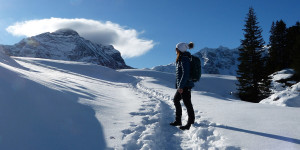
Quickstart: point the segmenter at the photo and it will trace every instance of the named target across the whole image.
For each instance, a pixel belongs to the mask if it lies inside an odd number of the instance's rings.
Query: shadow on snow
[[[98,120],[96,119],[94,110],[92,108],[79,103],[77,102],[81,96],[77,94],[65,91],[57,91],[20,76],[19,74],[0,67],[0,72],[5,74],[6,76],[0,78],[0,83],[4,86],[0,86],[0,119],[2,123],[0,123],[0,149],[12,150],[15,149],[43,149],[47,150],[58,149],[71,149],[75,150],[88,149],[106,149],[106,143],[102,127]]]

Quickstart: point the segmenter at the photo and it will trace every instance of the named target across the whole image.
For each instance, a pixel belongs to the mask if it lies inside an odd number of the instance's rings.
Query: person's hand
[[[178,91],[181,95],[183,93],[183,89],[180,89],[179,87]]]

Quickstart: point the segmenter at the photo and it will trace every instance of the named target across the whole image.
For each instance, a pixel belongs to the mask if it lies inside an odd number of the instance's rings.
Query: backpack
[[[196,82],[200,80],[201,74],[201,62],[199,58],[195,56],[191,55],[190,60],[190,80],[194,82]]]

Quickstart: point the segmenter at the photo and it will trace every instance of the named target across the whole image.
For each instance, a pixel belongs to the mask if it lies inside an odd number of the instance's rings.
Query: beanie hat
[[[179,51],[183,52],[187,51],[187,50],[189,47],[187,43],[180,42],[182,43],[178,43],[176,46],[176,47]]]

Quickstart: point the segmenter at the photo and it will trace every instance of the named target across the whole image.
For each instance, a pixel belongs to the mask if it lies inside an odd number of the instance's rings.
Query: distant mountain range
[[[121,69],[132,68],[126,65],[119,51],[117,51],[114,47],[110,45],[106,45],[96,44],[90,41],[85,39],[79,35],[76,31],[69,29],[61,29],[54,32],[50,33],[49,32],[41,34],[21,40],[20,42],[14,45],[0,45],[0,48],[8,55],[12,56],[41,58],[63,60],[86,62],[100,65],[115,69]]]
[[[239,62],[237,59],[239,55],[239,53],[238,48],[232,49],[220,46],[219,48],[206,48],[202,49],[194,54],[192,55],[199,57],[201,61],[202,71],[202,73],[209,74],[215,74],[232,75],[236,76],[237,65],[238,67]],[[168,65],[158,66],[151,68],[153,70],[165,72],[174,73],[175,71],[175,63],[172,63]]]

